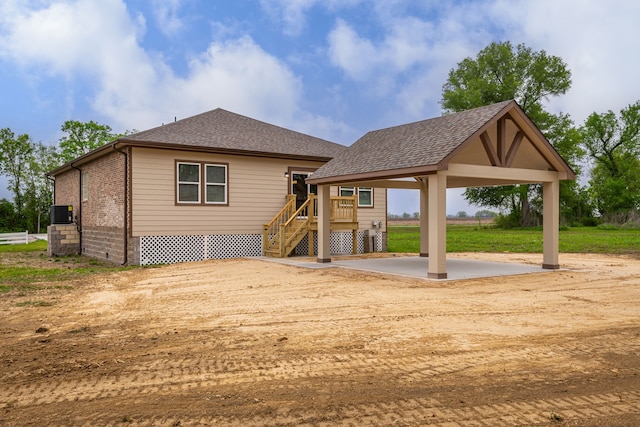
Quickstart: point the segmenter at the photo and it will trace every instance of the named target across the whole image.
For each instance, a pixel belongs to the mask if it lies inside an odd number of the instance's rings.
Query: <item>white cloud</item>
[[[342,125],[304,113],[300,106],[302,83],[283,62],[266,52],[248,36],[225,41],[212,41],[205,52],[189,61],[187,72],[178,77],[159,55],[151,55],[140,46],[139,37],[144,31],[144,22],[132,17],[121,0],[104,0],[98,3],[90,0],[64,0],[39,8],[11,7],[12,16],[0,22],[0,57],[18,64],[28,74],[46,74],[53,77],[62,76],[71,81],[77,78],[90,80],[95,88],[90,102],[97,113],[107,118],[114,129],[144,129],[172,120],[174,116],[183,117],[219,107],[285,126],[297,123],[297,128],[305,124],[313,129],[320,120],[325,127],[325,137],[329,138],[327,130],[335,126],[336,132],[343,132]]]
[[[570,113],[579,125],[592,111],[603,112],[609,109],[616,111],[640,98],[640,60],[638,44],[640,37],[640,27],[637,22],[640,17],[640,3],[634,0],[618,0],[610,2],[598,2],[541,0],[534,2],[522,1],[514,7],[512,2],[498,2],[498,5],[510,5],[502,11],[511,11],[502,15],[511,22],[527,45],[537,50],[544,49],[550,54],[563,58],[572,72],[573,86],[567,94],[551,102],[552,108]]]
[[[174,35],[182,30],[184,26],[184,24],[177,14],[182,4],[182,0],[152,0],[153,11],[158,27],[165,35],[170,36]]]
[[[443,4],[424,5],[424,17],[409,15],[403,2],[374,4],[380,31],[374,39],[358,33],[355,28],[343,20],[338,20],[328,39],[330,60],[350,78],[359,82],[367,92],[392,103],[393,107],[388,114],[388,120],[396,123],[439,115],[441,91],[449,70],[465,57],[473,54],[490,42],[491,36],[483,26],[477,24],[487,18],[488,10],[485,6],[472,4],[456,8]]]
[[[309,9],[313,7],[317,0],[260,0],[261,7],[273,18],[277,20],[282,20],[283,24],[283,34],[290,36],[296,36],[300,34],[306,25],[306,14]]]

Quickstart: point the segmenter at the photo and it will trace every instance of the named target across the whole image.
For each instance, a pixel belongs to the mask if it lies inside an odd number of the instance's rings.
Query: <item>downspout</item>
[[[51,200],[51,204],[54,205],[55,203],[55,190],[56,188],[55,183],[55,179],[49,175],[45,174],[46,179],[52,184],[53,190],[53,200]],[[49,219],[49,224],[51,221],[51,219]]]
[[[83,233],[82,226],[82,170],[79,168],[73,165],[73,161],[69,166],[73,169],[78,170],[79,174],[79,188],[78,197],[79,195],[78,202],[79,200],[78,207],[78,213],[76,223],[76,227],[79,234],[79,255],[83,254],[82,253],[82,231]]]
[[[126,150],[118,149],[116,146],[117,140],[112,145],[112,149],[121,153],[124,155],[125,164],[124,165],[124,252],[124,260],[122,265],[127,265],[128,261],[128,199],[128,168],[129,158],[128,154]]]

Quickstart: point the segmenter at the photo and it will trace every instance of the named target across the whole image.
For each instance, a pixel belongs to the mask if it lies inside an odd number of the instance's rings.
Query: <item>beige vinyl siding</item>
[[[132,158],[132,236],[157,235],[227,234],[261,233],[263,224],[271,220],[276,213],[284,206],[285,197],[288,192],[288,180],[283,176],[289,167],[310,168],[319,168],[322,162],[299,161],[231,155],[226,155],[141,148],[134,148]],[[212,163],[228,163],[228,206],[212,205],[176,205],[176,160]]]
[[[387,192],[385,188],[373,188],[373,193],[374,207],[358,207],[358,226],[359,230],[372,229],[372,220],[381,221],[382,223],[381,231],[386,231],[386,196]],[[338,195],[338,187],[332,187],[330,193],[333,197]]]

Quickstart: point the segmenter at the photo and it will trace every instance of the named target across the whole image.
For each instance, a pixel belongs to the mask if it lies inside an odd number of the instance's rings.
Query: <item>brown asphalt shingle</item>
[[[216,109],[204,113],[122,138],[122,142],[158,144],[168,144],[177,146],[200,147],[207,150],[244,151],[259,154],[310,157],[328,159],[338,156],[347,150],[345,146],[270,124],[221,109]]]
[[[314,173],[313,180],[319,179],[364,174],[426,166],[437,165],[471,136],[498,114],[501,110],[514,101],[505,101],[500,103],[417,122],[369,132],[349,147],[347,152],[325,164]]]

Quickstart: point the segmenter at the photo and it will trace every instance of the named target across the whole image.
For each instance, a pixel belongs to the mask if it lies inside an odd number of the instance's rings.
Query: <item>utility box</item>
[[[367,229],[369,230],[365,230],[364,243],[364,252],[366,253],[375,252],[377,247],[377,229]]]
[[[73,205],[52,205],[50,212],[50,224],[69,224],[73,223]]]

